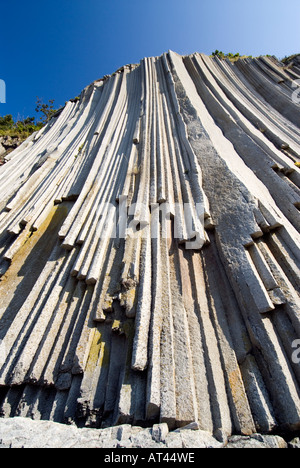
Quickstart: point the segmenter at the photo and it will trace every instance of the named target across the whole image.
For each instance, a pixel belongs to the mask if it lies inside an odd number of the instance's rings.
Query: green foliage
[[[18,137],[22,139],[25,139],[33,133],[33,132],[38,131],[42,127],[42,123],[35,123],[35,117],[28,117],[22,120],[17,120],[16,123],[10,114],[0,118],[0,136],[5,136]]]
[[[43,114],[38,121],[35,117],[28,117],[14,121],[13,117],[9,114],[3,117],[0,117],[0,136],[4,136],[17,137],[21,139],[25,139],[29,136],[36,131],[40,130],[51,118],[51,117],[58,111],[54,109],[54,100],[49,100],[46,105],[41,98],[37,98],[36,107],[36,112]]]
[[[7,130],[12,128],[14,124],[14,121],[12,115],[7,115],[3,117],[0,117],[0,131]]]
[[[299,61],[299,56],[300,54],[298,53],[294,54],[293,54],[289,56],[286,56],[280,60],[278,58],[277,60],[282,62],[285,66],[287,66],[293,62],[294,60],[298,58]],[[274,58],[276,58],[275,56]]]
[[[43,102],[42,98],[37,97],[36,108],[36,112],[42,114],[40,121],[44,124],[48,122],[57,111],[54,107],[54,100],[50,100],[49,99],[48,104]]]
[[[225,58],[225,54],[221,51],[217,50],[214,52],[212,52],[212,56],[216,57],[214,56],[216,56],[223,59]]]
[[[238,53],[234,54],[232,53],[228,53],[226,54],[221,51],[217,50],[211,53],[213,57],[218,57],[221,59],[226,59],[226,58],[230,60],[231,61],[235,61],[243,57]]]

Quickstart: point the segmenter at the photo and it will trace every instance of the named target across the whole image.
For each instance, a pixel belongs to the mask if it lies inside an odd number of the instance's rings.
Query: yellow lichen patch
[[[121,307],[123,307],[126,309],[126,313],[127,317],[131,318],[134,317],[135,313],[134,307],[136,299],[137,290],[134,286],[133,288],[127,290],[121,293],[120,292],[119,298]]]
[[[87,372],[93,369],[94,369],[97,364],[101,347],[101,335],[97,329],[96,328],[94,336],[89,352],[88,360],[87,361],[86,370]]]
[[[127,339],[131,340],[132,339],[133,339],[134,334],[134,330],[133,321],[129,319],[124,321],[118,320],[114,320],[112,324],[112,331],[117,333],[121,335],[125,334]]]
[[[242,378],[239,367],[228,373],[228,381],[230,388],[232,397],[236,411],[236,414],[239,421],[241,433],[245,435],[251,435],[255,430],[254,424],[251,416],[250,411],[248,400],[246,395]]]
[[[129,289],[126,293],[126,302],[131,303],[129,304],[133,304],[135,300],[136,294],[136,288],[131,288],[133,289]]]
[[[295,162],[296,167],[299,167],[300,169],[300,161],[296,161],[298,162]]]
[[[89,354],[86,366],[86,372],[93,372],[97,366],[104,367],[102,366],[108,365],[109,361],[109,353],[107,349],[105,341],[103,339],[101,332],[96,328],[95,332],[91,346],[89,352]]]
[[[102,306],[103,311],[108,312],[112,312],[113,308],[113,300],[115,300],[111,297],[112,296],[106,295],[103,303]]]
[[[121,322],[120,320],[114,320],[112,326],[112,331],[118,331],[120,330]]]
[[[4,276],[1,278],[0,287],[1,306],[0,307],[0,318],[1,316],[1,310],[5,310],[14,298],[13,307],[16,311],[18,307],[26,298],[30,292],[34,284],[44,267],[54,246],[57,241],[57,232],[68,213],[70,205],[67,203],[54,206],[48,216],[41,225],[37,231],[33,232],[28,231],[28,235],[24,235],[24,241],[20,243],[20,246],[13,256],[11,264]],[[19,293],[15,296],[16,291]]]
[[[228,374],[228,379],[230,387],[231,388],[234,399],[239,399],[241,395],[240,396],[241,390],[241,377],[239,369],[235,369]]]

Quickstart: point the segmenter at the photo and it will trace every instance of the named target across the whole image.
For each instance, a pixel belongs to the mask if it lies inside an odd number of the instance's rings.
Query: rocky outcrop
[[[0,136],[0,165],[4,164],[5,160],[5,155],[8,154],[13,151],[24,141],[17,136],[14,137],[10,136]]]
[[[294,55],[287,57],[283,60],[285,66],[286,66],[290,69],[295,71],[296,73],[299,72],[300,68],[300,54],[294,54]]]
[[[152,458],[159,449],[201,449],[208,448],[212,449],[229,448],[270,448],[274,449],[299,448],[299,442],[295,441],[288,443],[280,436],[254,434],[250,436],[232,436],[228,440],[220,442],[209,433],[188,426],[174,431],[170,432],[166,423],[155,425],[151,428],[144,428],[136,426],[124,425],[103,429],[96,429],[78,428],[47,421],[33,421],[27,418],[0,419],[0,448],[89,448],[112,449],[127,449],[123,454],[134,453],[128,449],[152,449]],[[110,453],[106,450],[106,454],[117,457],[121,453],[117,450]],[[144,452],[139,452],[142,456]]]
[[[61,113],[9,155],[0,172],[0,296],[0,412],[3,417],[19,416],[99,428],[126,424],[140,427],[166,423],[170,431],[196,421],[200,429],[223,441],[233,434],[248,436],[251,443],[260,442],[251,435],[297,431],[300,427],[300,369],[299,365],[300,313],[299,282],[300,252],[300,173],[296,163],[300,158],[299,105],[293,99],[297,67],[286,69],[270,58],[242,59],[234,63],[199,54],[183,57],[171,52],[158,57],[143,59],[139,65],[125,67],[84,89],[79,99],[68,102]]]

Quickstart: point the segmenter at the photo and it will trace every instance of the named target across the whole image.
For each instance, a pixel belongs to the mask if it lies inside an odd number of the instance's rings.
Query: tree
[[[40,119],[40,122],[44,124],[48,122],[51,118],[57,111],[54,107],[54,100],[50,100],[49,99],[48,104],[44,103],[42,98],[37,97],[36,108],[37,109],[35,109],[37,113],[41,113],[42,115]]]
[[[3,117],[0,117],[0,129],[3,130],[11,129],[14,125],[14,121],[12,115],[9,114]]]

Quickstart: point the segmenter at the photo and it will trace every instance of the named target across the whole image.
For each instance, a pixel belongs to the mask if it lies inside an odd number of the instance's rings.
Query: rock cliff
[[[171,431],[195,421],[200,428],[221,440],[233,434],[248,435],[298,431],[300,427],[300,301],[299,297],[300,235],[300,172],[296,164],[300,159],[300,110],[294,81],[300,78],[298,63],[285,68],[272,58],[241,59],[233,63],[197,53],[184,57],[170,51],[162,56],[142,59],[139,65],[129,65],[85,88],[78,99],[67,102],[62,112],[10,154],[0,170],[0,411],[3,418],[18,416],[97,428],[125,424],[142,427],[165,422]]]

